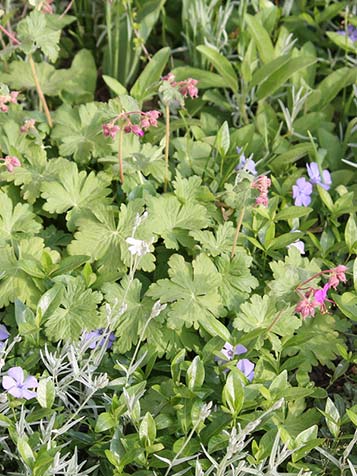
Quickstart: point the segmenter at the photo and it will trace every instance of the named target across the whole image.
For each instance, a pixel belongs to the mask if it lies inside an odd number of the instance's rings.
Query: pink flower
[[[152,126],[157,127],[158,125],[157,120],[160,115],[160,111],[153,110],[143,113],[143,116],[141,120],[141,128],[146,129]]]
[[[8,112],[9,108],[7,105],[9,103],[17,104],[17,98],[19,94],[19,92],[17,91],[12,91],[8,94],[2,95],[0,97],[0,111],[4,112]]]
[[[148,118],[151,126],[157,127],[158,125],[157,120],[159,117],[161,113],[159,111],[155,110],[152,110],[145,113]]]
[[[256,199],[256,204],[257,206],[261,205],[267,207],[268,205],[268,197],[266,193],[261,193]]]
[[[17,98],[19,94],[19,92],[17,91],[11,91],[10,94],[9,102],[16,104],[17,102]]]
[[[260,192],[262,193],[263,192],[267,193],[269,188],[271,185],[271,180],[267,176],[263,175],[259,177],[252,183],[251,187],[256,189]]]
[[[185,81],[183,81],[179,83],[179,89],[181,93],[184,97],[187,97],[188,95],[192,98],[194,98],[198,97],[198,89],[196,86],[198,82],[198,81],[192,78],[189,78]]]
[[[168,74],[162,77],[163,82],[164,81],[167,81],[171,83],[172,82],[175,80],[175,75],[171,72],[168,73]]]
[[[267,176],[263,175],[259,177],[251,184],[251,187],[259,191],[260,195],[258,196],[256,200],[256,204],[257,206],[262,205],[267,207],[268,205],[268,190],[271,185],[271,180]]]
[[[146,129],[150,127],[151,125],[148,117],[144,116],[141,120],[141,128]]]
[[[9,108],[8,107],[1,99],[0,97],[0,110],[3,112],[8,112]]]
[[[345,283],[346,283],[347,280],[345,274],[348,268],[346,266],[342,265],[338,265],[337,267],[332,269],[331,273],[328,284],[329,282],[330,287],[332,287],[336,290],[337,287],[340,282]]]
[[[315,313],[315,308],[319,306],[319,303],[314,299],[311,301],[305,297],[298,303],[295,309],[296,312],[300,313],[302,318],[305,319],[310,316],[314,317]]]
[[[50,4],[52,4],[54,0],[45,0],[42,6],[42,13],[48,14],[52,14],[53,12],[53,6]]]
[[[24,124],[20,127],[20,131],[23,133],[27,133],[30,129],[35,128],[35,123],[37,122],[33,119],[27,119],[29,120],[25,120]]]
[[[8,171],[11,172],[13,171],[15,167],[17,167],[21,166],[21,162],[20,161],[17,157],[13,156],[7,156],[4,158],[0,158],[0,160],[4,161],[5,163],[5,165]]]
[[[130,131],[134,133],[136,135],[142,137],[144,135],[144,131],[143,130],[140,126],[135,124],[131,124],[130,127]]]
[[[110,136],[113,140],[120,129],[118,126],[112,123],[102,124],[103,132],[103,133],[105,137],[109,137]]]
[[[330,283],[326,283],[322,289],[315,289],[314,292],[314,297],[318,304],[323,305],[324,305],[326,300],[328,300],[327,295],[327,293],[330,287]]]

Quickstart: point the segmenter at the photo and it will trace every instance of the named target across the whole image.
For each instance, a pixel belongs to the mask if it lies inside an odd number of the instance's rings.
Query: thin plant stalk
[[[0,24],[0,31],[4,33],[12,42],[15,45],[20,45],[20,41],[10,32],[6,29]]]
[[[123,185],[124,181],[123,162],[123,144],[124,130],[121,126],[119,133],[119,138],[118,153],[119,171],[120,177],[120,181]]]
[[[235,234],[233,242],[231,254],[231,258],[233,258],[235,255],[237,243],[244,215],[245,211],[245,207],[243,206],[240,212],[237,223]]]
[[[63,18],[68,12],[71,8],[74,2],[74,0],[71,0],[61,15],[60,18]]]
[[[40,84],[36,70],[36,67],[31,54],[30,56],[29,54],[29,62],[32,74],[35,84],[36,88],[39,98],[44,110],[49,127],[51,128],[53,127],[53,123],[49,109],[43,92]]]
[[[169,159],[169,155],[170,135],[170,111],[169,104],[166,104],[165,109],[166,126],[165,129],[165,167],[164,188],[164,192],[168,191],[167,190],[168,184]]]

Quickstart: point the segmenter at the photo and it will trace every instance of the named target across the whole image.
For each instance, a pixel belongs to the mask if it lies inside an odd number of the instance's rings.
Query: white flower
[[[148,243],[143,240],[132,238],[134,237],[130,237],[126,239],[126,242],[130,245],[129,247],[129,251],[133,256],[137,255],[141,257],[150,252],[150,244],[152,243]]]
[[[295,247],[299,252],[301,255],[305,254],[305,250],[304,246],[305,246],[304,242],[301,240],[297,240],[286,247],[289,249],[292,247]],[[293,233],[300,232],[300,230],[294,227],[290,232]]]

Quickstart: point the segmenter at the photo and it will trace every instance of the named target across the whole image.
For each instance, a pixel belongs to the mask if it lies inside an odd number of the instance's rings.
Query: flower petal
[[[237,364],[237,368],[248,378],[253,371],[255,366],[249,359],[241,359]]]
[[[14,386],[8,390],[8,393],[15,397],[16,398],[22,398],[23,392],[23,390],[17,386]]]
[[[307,164],[307,172],[310,178],[313,183],[318,183],[320,180],[320,172],[318,164],[315,162],[310,163],[312,164]]]
[[[21,399],[22,398],[26,398],[24,399],[29,400],[36,397],[37,395],[37,393],[33,391],[31,391],[27,389],[22,389]]]
[[[7,340],[10,335],[10,334],[7,330],[6,326],[2,324],[0,324],[0,340]]]
[[[247,352],[247,348],[241,344],[238,344],[235,348],[235,355],[239,355],[243,354]]]
[[[5,390],[8,390],[12,388],[17,386],[17,383],[13,378],[6,375],[5,375],[2,380],[2,385]]]
[[[13,367],[9,369],[7,373],[11,377],[18,383],[16,384],[22,384],[24,380],[24,373],[22,368],[20,367]]]
[[[23,384],[23,387],[26,389],[31,388],[35,388],[38,386],[38,382],[36,378],[33,376],[28,376],[25,380]]]

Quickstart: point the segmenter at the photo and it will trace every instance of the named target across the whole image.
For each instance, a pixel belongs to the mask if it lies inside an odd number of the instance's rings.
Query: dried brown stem
[[[244,215],[245,211],[245,207],[242,207],[240,214],[238,218],[235,234],[232,249],[231,253],[231,257],[232,259],[235,255],[237,243]]]
[[[123,185],[124,181],[123,162],[123,144],[124,130],[121,126],[119,133],[119,138],[118,155],[119,169],[120,181]]]
[[[40,84],[36,70],[36,66],[33,60],[32,55],[29,55],[29,62],[31,69],[32,74],[35,84],[36,89],[41,103],[43,107],[49,127],[51,128],[53,127],[53,123],[49,109],[43,92]]]
[[[170,133],[170,111],[169,104],[166,104],[165,109],[165,117],[166,121],[165,134],[165,167],[164,188],[164,192],[168,191],[167,190],[168,184],[169,159],[169,155]]]

